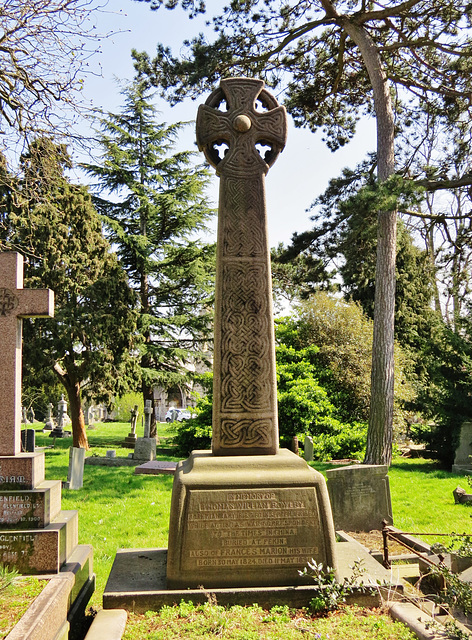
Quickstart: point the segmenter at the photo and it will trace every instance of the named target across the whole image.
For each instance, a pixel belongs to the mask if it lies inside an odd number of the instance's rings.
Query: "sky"
[[[322,142],[320,133],[314,134],[305,129],[296,129],[288,115],[289,130],[286,147],[266,176],[266,196],[270,246],[289,243],[293,233],[305,231],[311,227],[310,214],[307,209],[316,197],[324,191],[330,178],[337,177],[344,166],[353,167],[375,148],[375,127],[371,120],[363,121],[355,138],[348,146],[333,154]],[[153,57],[158,42],[171,47],[174,55],[178,53],[185,38],[190,38],[205,29],[203,17],[191,20],[181,9],[151,11],[148,3],[129,0],[109,0],[107,6],[93,15],[98,33],[113,33],[101,41],[101,50],[90,63],[99,74],[84,76],[84,98],[107,111],[119,112],[122,98],[117,80],[131,80],[134,75],[131,54],[132,48],[147,52]],[[189,99],[173,108],[160,98],[155,101],[163,121],[168,124],[195,119],[199,104],[203,104],[209,95],[202,95],[201,100],[193,101]],[[196,150],[194,125],[189,125],[178,144],[183,148]],[[218,199],[218,178],[214,176],[209,194],[216,208]],[[211,7],[216,7],[221,3],[217,0],[212,0]]]

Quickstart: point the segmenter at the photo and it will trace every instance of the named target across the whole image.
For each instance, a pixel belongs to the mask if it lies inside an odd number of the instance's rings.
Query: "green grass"
[[[86,465],[83,490],[75,491],[63,490],[62,509],[79,509],[79,542],[92,544],[94,549],[94,566],[97,577],[97,587],[91,602],[92,606],[101,606],[101,598],[117,548],[167,547],[167,543],[172,477],[163,475],[154,476],[134,475],[134,467],[105,467]],[[468,484],[464,477],[440,469],[433,461],[397,458],[389,471],[395,526],[410,532],[472,532],[472,509],[465,505],[455,505],[452,492],[459,483],[468,490]],[[127,423],[107,423],[87,431],[91,448],[87,455],[104,455],[109,448],[116,448],[118,456],[127,456],[129,449],[121,449],[121,444],[130,429]],[[46,474],[48,479],[67,480],[68,450],[72,443],[70,438],[56,440],[55,448],[46,449]],[[51,446],[52,442],[48,435],[37,432],[37,446]],[[160,437],[172,435],[173,425],[159,424]],[[323,473],[331,466],[321,463],[313,463],[314,467]],[[157,456],[162,459],[173,459],[168,457]]]
[[[249,607],[237,606],[226,608],[209,603],[195,607],[187,603],[181,603],[180,606],[163,608],[160,613],[149,612],[143,616],[129,614],[128,623],[122,640],[172,640],[180,638],[192,639],[203,638],[215,638],[237,640],[273,640],[277,639],[292,640],[307,638],[322,640],[372,640],[412,640],[416,637],[404,626],[390,619],[388,615],[351,607],[347,608],[323,618],[314,618],[299,610],[290,610],[286,607],[274,607],[269,613],[256,605]]]
[[[3,640],[10,632],[16,623],[23,615],[33,600],[39,595],[46,585],[48,581],[43,579],[31,577],[22,578],[18,577],[5,587],[0,589],[0,640]]]

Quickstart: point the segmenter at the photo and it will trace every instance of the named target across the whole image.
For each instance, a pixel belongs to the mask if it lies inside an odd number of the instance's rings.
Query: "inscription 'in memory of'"
[[[285,566],[302,567],[320,552],[317,543],[319,535],[318,516],[313,489],[304,488],[291,489],[279,489],[271,491],[250,490],[237,492],[196,490],[189,492],[188,529],[183,547],[186,551],[182,560],[185,569],[206,568],[258,566],[263,567]]]

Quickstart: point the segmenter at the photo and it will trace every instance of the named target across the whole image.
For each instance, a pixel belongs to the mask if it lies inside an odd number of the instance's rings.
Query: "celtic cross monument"
[[[265,88],[261,80],[246,78],[230,78],[223,81],[198,110],[196,132],[198,145],[220,178],[215,305],[213,388],[213,435],[211,451],[193,451],[187,460],[180,462],[175,473],[171,508],[167,562],[167,589],[181,589],[202,585],[206,588],[291,585],[304,581],[298,574],[312,558],[331,567],[336,567],[333,522],[324,478],[292,452],[278,448],[277,398],[271,278],[264,185],[265,175],[286,145],[286,111]]]
[[[236,78],[223,81],[206,103],[199,108],[197,120],[197,143],[220,177],[220,194],[218,228],[215,315],[213,428],[212,450],[215,455],[256,454],[275,454],[278,448],[277,404],[270,262],[264,188],[264,177],[286,144],[286,110],[263,88],[263,81]],[[223,144],[228,146],[225,154],[221,159],[216,146]],[[257,144],[267,148],[263,158],[259,152]],[[227,109],[224,113],[218,109],[225,101]],[[265,111],[256,111],[256,101]]]

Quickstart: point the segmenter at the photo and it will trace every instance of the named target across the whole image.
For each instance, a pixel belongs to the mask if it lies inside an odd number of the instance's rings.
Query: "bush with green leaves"
[[[125,394],[118,398],[116,400],[114,404],[114,414],[116,422],[129,422],[131,418],[131,412],[137,404],[140,417],[144,415],[144,405],[142,393],[135,392],[131,392]]]

